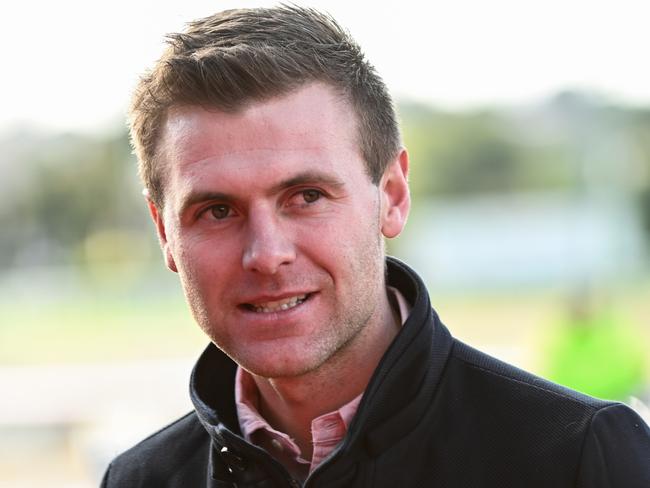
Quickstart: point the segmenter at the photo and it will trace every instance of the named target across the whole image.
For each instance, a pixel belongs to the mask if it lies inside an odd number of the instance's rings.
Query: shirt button
[[[282,451],[282,445],[280,441],[276,439],[272,439],[271,442],[272,447],[277,450]]]

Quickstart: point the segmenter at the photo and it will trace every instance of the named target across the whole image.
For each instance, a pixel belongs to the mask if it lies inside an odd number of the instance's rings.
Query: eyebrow
[[[311,184],[321,184],[336,189],[343,187],[345,183],[341,180],[328,174],[315,170],[308,170],[281,181],[269,188],[266,194],[271,195],[292,187]],[[212,200],[216,200],[224,202],[232,202],[238,200],[235,195],[224,192],[207,191],[191,191],[182,198],[181,206],[180,210],[182,215],[189,208],[198,203]]]
[[[335,188],[340,188],[344,186],[344,182],[341,180],[328,174],[315,170],[309,170],[297,174],[285,180],[281,181],[269,189],[269,194],[273,194],[294,186],[297,186],[309,184],[323,184],[323,185]]]
[[[191,191],[181,199],[180,214],[183,215],[190,208],[198,203],[213,200],[217,200],[225,202],[230,202],[235,200],[233,196],[226,193],[210,191]]]

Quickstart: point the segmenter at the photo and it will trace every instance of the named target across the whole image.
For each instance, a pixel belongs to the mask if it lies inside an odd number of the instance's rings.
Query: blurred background
[[[433,304],[454,335],[498,357],[587,393],[634,403],[634,397],[648,401],[650,378],[650,73],[647,62],[650,9],[646,1],[430,2],[426,8],[412,0],[386,5],[323,0],[308,4],[331,12],[355,36],[394,92],[412,165],[413,213],[404,235],[388,244],[391,252],[415,267],[429,284]],[[191,408],[187,392],[188,373],[206,342],[187,311],[176,277],[165,270],[144,204],[124,121],[129,95],[139,74],[160,55],[164,33],[181,30],[186,21],[226,8],[273,4],[269,2],[150,1],[97,3],[65,0],[59,2],[29,1],[2,6],[0,37],[2,73],[0,87],[0,487],[95,487],[113,455]]]

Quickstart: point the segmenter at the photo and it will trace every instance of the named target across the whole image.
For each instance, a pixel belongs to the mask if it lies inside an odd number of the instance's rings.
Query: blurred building
[[[423,276],[433,289],[505,289],[523,286],[546,287],[559,283],[568,284],[575,282],[612,280],[616,282],[640,276],[647,271],[646,243],[641,219],[636,209],[625,200],[615,199],[575,197],[565,193],[529,193],[525,194],[494,195],[452,200],[422,201],[412,216],[399,246],[400,252]]]

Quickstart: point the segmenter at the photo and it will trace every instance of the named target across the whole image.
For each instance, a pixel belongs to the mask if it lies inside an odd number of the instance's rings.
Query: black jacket
[[[623,404],[597,400],[545,381],[486,355],[452,338],[431,307],[428,295],[418,276],[401,262],[388,259],[388,280],[414,305],[410,317],[382,359],[367,388],[343,444],[306,480],[306,487],[365,487],[388,488],[403,487],[586,488],[650,488],[650,430],[640,417]],[[158,432],[115,459],[108,468],[101,486],[106,488],[237,487],[257,488],[298,486],[279,463],[261,449],[251,445],[240,436],[234,400],[235,364],[215,347],[209,345],[196,364],[191,381],[191,394],[196,410]]]

